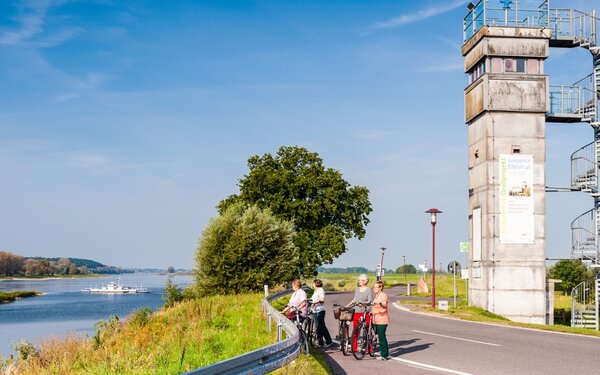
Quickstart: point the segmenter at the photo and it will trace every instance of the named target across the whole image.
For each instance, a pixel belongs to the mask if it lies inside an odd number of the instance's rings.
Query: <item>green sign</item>
[[[461,242],[460,245],[460,252],[465,252],[463,253],[469,252],[470,248],[470,246],[469,242]]]

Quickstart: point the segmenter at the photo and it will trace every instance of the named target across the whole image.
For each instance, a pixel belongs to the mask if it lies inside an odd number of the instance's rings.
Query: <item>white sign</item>
[[[438,300],[438,309],[446,311],[448,311],[448,301],[444,301],[440,300],[439,302]]]
[[[499,238],[501,243],[534,243],[534,213],[533,166],[534,164],[533,155],[507,154],[501,154],[499,158],[499,217],[500,221],[499,226]]]
[[[421,272],[426,272],[427,270],[426,266],[423,264],[419,264],[418,266],[419,270],[423,271]]]
[[[461,269],[461,279],[468,280],[468,269]]]
[[[469,242],[460,242],[460,252],[464,252],[465,253],[469,252],[470,248],[470,246]]]
[[[479,264],[473,264],[472,267],[471,271],[472,273],[472,278],[481,278],[481,269]]]

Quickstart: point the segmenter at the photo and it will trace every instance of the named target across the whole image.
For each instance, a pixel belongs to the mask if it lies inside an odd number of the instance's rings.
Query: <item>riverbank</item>
[[[18,299],[36,296],[43,295],[43,293],[39,291],[13,291],[11,292],[0,292],[0,304],[5,303],[9,303],[14,301]]]
[[[29,276],[25,277],[16,277],[12,276],[8,277],[4,276],[0,277],[0,282],[5,281],[42,281],[46,280],[69,279],[92,278],[96,278],[109,277],[114,275],[102,274],[90,274],[88,275],[69,275],[49,276],[33,277]]]

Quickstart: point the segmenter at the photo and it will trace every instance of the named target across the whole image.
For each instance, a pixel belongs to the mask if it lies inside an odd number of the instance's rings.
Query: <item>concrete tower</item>
[[[544,324],[546,317],[546,279],[545,275],[546,233],[545,163],[546,159],[545,118],[547,107],[548,78],[544,73],[544,60],[548,57],[550,30],[542,27],[528,27],[517,24],[511,25],[507,17],[507,7],[503,26],[477,25],[477,9],[471,9],[472,19],[466,18],[466,33],[474,29],[472,35],[466,35],[462,51],[465,71],[469,76],[469,84],[465,90],[465,120],[468,126],[469,240],[472,246],[468,261],[470,270],[469,303],[516,321]]]

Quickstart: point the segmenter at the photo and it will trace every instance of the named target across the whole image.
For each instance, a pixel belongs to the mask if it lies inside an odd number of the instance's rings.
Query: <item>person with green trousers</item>
[[[373,321],[378,337],[380,348],[380,353],[379,360],[389,360],[388,344],[386,336],[386,331],[389,324],[388,303],[388,296],[383,291],[383,281],[376,281],[373,287],[374,294],[375,294],[372,311],[373,317]]]

